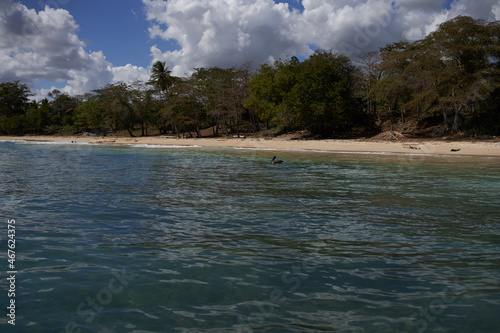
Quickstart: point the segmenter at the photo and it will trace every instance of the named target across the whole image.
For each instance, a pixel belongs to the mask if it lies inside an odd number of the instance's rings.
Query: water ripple
[[[0,142],[0,186],[3,214],[18,221],[16,232],[19,285],[19,326],[29,331],[63,331],[68,326],[87,331],[150,332],[417,332],[422,330],[466,332],[497,330],[500,286],[500,219],[497,212],[500,199],[500,167],[498,160],[420,156],[372,155],[295,152],[279,153],[288,162],[278,169],[270,165],[268,151],[207,148],[138,147],[50,145]],[[5,278],[0,285],[4,289],[8,286]]]

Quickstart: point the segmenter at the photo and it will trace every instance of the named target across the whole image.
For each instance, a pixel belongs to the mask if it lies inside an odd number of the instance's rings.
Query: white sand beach
[[[0,140],[5,141],[19,140],[49,142],[81,142],[97,144],[134,144],[157,145],[220,147],[229,147],[263,149],[296,150],[310,150],[338,152],[357,152],[425,154],[446,155],[477,156],[500,157],[500,142],[478,141],[447,141],[429,140],[377,141],[363,139],[335,140],[294,140],[274,138],[180,138],[159,136],[141,137],[123,137],[75,136],[0,136]]]

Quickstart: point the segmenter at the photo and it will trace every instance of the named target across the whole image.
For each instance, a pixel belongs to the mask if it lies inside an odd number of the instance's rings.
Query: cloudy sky
[[[341,52],[353,58],[394,41],[421,39],[441,23],[458,15],[465,15],[488,20],[500,20],[500,0],[233,0],[4,0],[0,0],[0,82],[20,80],[41,96],[56,88],[73,95],[81,94],[114,82],[148,81],[151,64],[158,60],[165,61],[175,76],[184,76],[199,67],[230,67],[249,62],[257,65],[292,56],[306,57],[319,48]]]

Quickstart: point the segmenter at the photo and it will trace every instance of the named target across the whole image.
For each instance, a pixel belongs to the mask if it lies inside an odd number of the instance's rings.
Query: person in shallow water
[[[280,164],[284,162],[281,160],[276,160],[276,156],[274,156],[271,162],[273,164]]]

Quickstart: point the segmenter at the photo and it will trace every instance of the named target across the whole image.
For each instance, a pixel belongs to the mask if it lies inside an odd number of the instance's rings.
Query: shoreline
[[[417,140],[393,141],[375,141],[364,139],[350,139],[300,140],[292,140],[275,138],[178,138],[161,136],[141,137],[110,137],[88,136],[0,136],[0,141],[24,141],[47,142],[68,142],[113,145],[133,145],[142,144],[146,145],[175,146],[225,147],[232,148],[263,149],[316,151],[335,152],[368,153],[385,153],[408,154],[437,155],[462,156],[500,157],[500,142],[470,141],[457,141]]]

